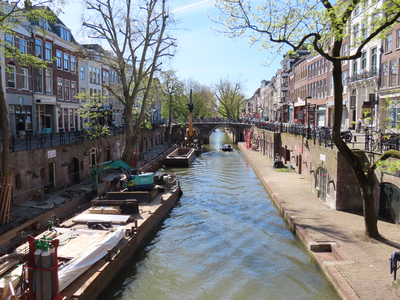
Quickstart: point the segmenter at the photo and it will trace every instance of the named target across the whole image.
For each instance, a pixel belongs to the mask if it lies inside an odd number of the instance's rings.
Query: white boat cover
[[[77,278],[87,270],[95,263],[107,254],[107,250],[115,247],[118,243],[125,235],[126,227],[124,226],[119,226],[115,232],[110,232],[101,242],[91,245],[75,259],[69,264],[58,272],[59,278],[59,288],[61,292],[64,289]]]

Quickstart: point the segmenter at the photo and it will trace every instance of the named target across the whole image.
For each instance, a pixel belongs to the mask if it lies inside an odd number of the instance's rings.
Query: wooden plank
[[[78,223],[82,223],[98,221],[105,222],[111,222],[114,224],[123,224],[127,222],[130,217],[130,215],[116,215],[96,214],[81,214],[73,218],[73,222]]]

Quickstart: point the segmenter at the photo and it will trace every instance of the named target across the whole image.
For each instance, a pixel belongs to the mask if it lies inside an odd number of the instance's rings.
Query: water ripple
[[[173,169],[180,180],[184,194],[172,211],[169,218],[164,221],[157,233],[122,271],[100,299],[255,299],[338,299],[336,294],[308,254],[301,243],[288,229],[276,210],[259,180],[240,151],[235,146],[235,151],[229,153],[218,150],[221,143],[226,142],[223,132],[212,133],[209,151],[198,157],[190,169]]]

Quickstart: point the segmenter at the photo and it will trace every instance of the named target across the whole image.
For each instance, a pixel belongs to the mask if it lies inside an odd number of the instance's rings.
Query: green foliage
[[[219,114],[223,117],[230,119],[239,119],[246,100],[244,95],[242,92],[242,83],[238,81],[239,82],[233,82],[228,79],[222,79],[215,85],[215,96],[217,100],[215,104]]]
[[[98,138],[99,136],[103,136],[110,135],[111,133],[107,123],[108,118],[112,111],[104,109],[106,105],[110,104],[107,96],[102,96],[96,93],[91,95],[87,92],[84,93],[79,93],[74,97],[80,100],[81,107],[78,111],[79,116],[84,119],[84,128],[88,133],[88,134],[94,138]]]

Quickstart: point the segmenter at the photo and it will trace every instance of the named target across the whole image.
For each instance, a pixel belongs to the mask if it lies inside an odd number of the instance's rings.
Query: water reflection
[[[339,299],[334,291],[298,239],[290,232],[274,207],[258,178],[238,148],[231,152],[219,151],[220,144],[229,142],[224,132],[214,132],[205,153],[197,158],[191,168],[170,170],[176,173],[181,182],[184,193],[180,201],[150,240],[129,263],[99,299]]]

